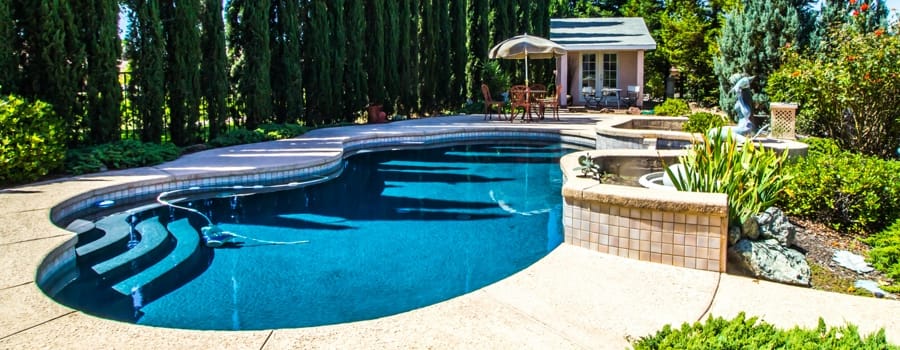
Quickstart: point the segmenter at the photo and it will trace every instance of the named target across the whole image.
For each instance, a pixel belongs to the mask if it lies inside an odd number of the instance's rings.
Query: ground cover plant
[[[635,349],[807,349],[900,349],[900,347],[888,343],[883,329],[869,335],[861,335],[856,326],[849,324],[844,326],[828,327],[821,318],[815,330],[796,327],[788,330],[780,329],[755,317],[747,318],[743,312],[730,320],[719,317],[710,317],[704,322],[684,323],[678,329],[667,325],[655,334],[640,338],[632,343]]]

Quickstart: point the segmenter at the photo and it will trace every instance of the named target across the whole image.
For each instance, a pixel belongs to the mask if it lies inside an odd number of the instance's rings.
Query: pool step
[[[140,233],[141,239],[137,245],[121,254],[92,266],[92,268],[103,280],[110,281],[120,280],[125,277],[124,275],[131,271],[139,270],[157,260],[168,251],[172,250],[174,243],[165,227],[159,221],[158,217],[154,217],[137,223],[135,230]]]
[[[196,276],[192,267],[204,254],[200,254],[199,234],[185,218],[168,224],[168,230],[174,237],[176,241],[174,250],[156,263],[140,272],[116,284],[112,288],[119,293],[126,296],[131,295],[133,291],[140,290],[145,302],[154,300],[169,291],[174,289],[173,285],[179,285]],[[186,267],[186,271],[180,271],[182,266]]]
[[[95,223],[96,228],[103,231],[103,235],[96,239],[76,248],[76,255],[81,258],[89,260],[93,256],[104,256],[103,251],[108,253],[112,250],[124,248],[127,241],[128,241],[131,227],[128,220],[132,213],[124,212],[105,217]],[[81,239],[81,234],[78,239]]]

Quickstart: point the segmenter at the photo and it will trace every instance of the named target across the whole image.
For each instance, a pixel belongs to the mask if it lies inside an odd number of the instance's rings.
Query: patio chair
[[[561,86],[557,85],[555,89],[555,94],[546,97],[539,100],[541,110],[544,111],[549,107],[552,109],[553,115],[555,120],[559,120],[559,97],[561,93]],[[542,112],[541,117],[542,119],[545,113]]]
[[[510,88],[510,105],[511,109],[510,122],[514,121],[519,109],[523,111],[522,119],[524,120],[527,115],[530,121],[531,117],[531,101],[529,101],[529,88],[524,85],[515,85]]]
[[[481,87],[484,99],[484,109],[485,119],[492,119],[493,110],[496,109],[499,119],[502,120],[504,119],[504,110],[506,103],[503,101],[494,101],[489,88],[487,84],[482,84]]]

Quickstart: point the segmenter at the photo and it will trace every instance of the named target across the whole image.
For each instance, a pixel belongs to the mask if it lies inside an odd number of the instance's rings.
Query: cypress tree
[[[451,59],[451,26],[448,0],[435,0],[435,10],[436,14],[435,41],[436,48],[435,67],[438,74],[435,80],[436,85],[435,90],[435,94],[438,104],[441,109],[445,109],[451,106],[459,106],[461,101],[450,100],[450,91],[452,78]]]
[[[466,0],[450,0],[450,22],[451,32],[449,42],[451,46],[450,55],[451,80],[449,84],[450,89],[449,98],[455,103],[461,103],[465,101],[466,93],[466,79],[465,72],[467,52],[466,45],[466,21],[465,12]]]
[[[118,68],[117,64],[120,53],[120,41],[118,35],[118,2],[114,0],[80,0],[84,13],[92,15],[83,16],[82,37],[85,47],[87,68],[85,92],[87,107],[86,123],[90,130],[89,142],[98,143],[105,143],[120,140],[120,108],[122,93],[118,80]]]
[[[317,124],[333,117],[328,114],[332,107],[328,106],[335,103],[329,96],[333,82],[330,74],[332,67],[331,55],[328,49],[331,43],[329,36],[330,27],[327,0],[311,0],[309,4],[309,8],[304,11],[309,17],[303,30],[304,36],[305,70],[304,80],[311,88],[307,90],[307,115],[313,123]]]
[[[344,93],[342,81],[346,67],[346,63],[347,39],[343,25],[344,17],[344,0],[332,0],[329,4],[329,21],[331,37],[330,55],[332,62],[332,70],[330,74],[333,78],[334,82],[330,85],[331,89],[328,92],[328,98],[332,101],[343,101]],[[327,106],[330,119],[337,121],[350,121],[350,115],[344,113],[345,107],[340,103],[332,103]]]
[[[228,5],[228,31],[232,61],[232,79],[236,89],[238,112],[245,117],[245,127],[251,130],[256,129],[260,123],[267,122],[272,115],[272,97],[270,72],[271,60],[269,22],[269,9],[268,2],[259,1],[231,0]]]
[[[16,88],[18,72],[18,57],[15,44],[17,40],[15,24],[13,18],[11,0],[0,0],[0,94],[5,94],[18,91]]]
[[[222,17],[222,0],[204,0],[201,15],[201,47],[204,57],[200,62],[201,74],[200,82],[202,94],[204,98],[209,128],[208,139],[214,139],[225,128],[226,112],[226,102],[229,87],[228,83],[227,58],[226,54],[224,24]]]
[[[78,97],[83,88],[84,76],[84,48],[71,6],[71,2],[59,0],[27,0],[17,3],[18,7],[14,10],[21,26],[22,48],[27,51],[22,55],[21,63],[23,71],[19,87],[22,94],[28,97],[40,99],[53,105],[56,116],[62,120],[70,131],[81,129],[80,120],[82,111]],[[78,141],[79,133],[68,133],[69,142]]]
[[[134,99],[134,110],[138,111],[141,128],[141,140],[145,142],[160,142],[162,137],[164,124],[165,92],[165,51],[162,26],[158,2],[154,0],[132,0],[130,4],[132,16],[130,23],[127,52],[132,64],[132,77],[130,81],[129,88]]]
[[[400,53],[400,23],[403,19],[396,15],[399,11],[399,1],[385,1],[385,13],[390,15],[386,15],[385,44],[389,49],[385,50],[385,61],[388,63],[385,68],[385,80],[386,100],[385,109],[389,111],[395,110],[395,106],[398,102],[401,88],[399,79],[400,71],[398,64]]]
[[[400,0],[399,13],[399,40],[400,44],[399,51],[402,53],[398,56],[400,99],[400,106],[398,109],[401,113],[410,114],[419,109],[416,81],[418,81],[418,45],[414,39],[416,34],[417,29],[418,17],[415,10],[418,6],[416,0]]]
[[[468,83],[468,89],[467,94],[468,98],[473,98],[480,95],[480,86],[483,80],[484,64],[489,49],[487,39],[489,37],[487,17],[488,13],[488,0],[469,0],[467,10],[467,16],[469,21],[468,28],[468,57],[466,71]]]
[[[366,0],[367,34],[367,39],[366,41],[369,45],[367,51],[367,64],[368,90],[369,102],[374,103],[384,103],[386,98],[385,88],[386,72],[385,49],[385,39],[384,30],[386,21],[384,11],[385,1],[395,1],[393,0]]]
[[[752,0],[746,3],[742,12],[732,12],[726,16],[726,21],[718,41],[720,52],[714,62],[716,74],[719,80],[720,96],[719,100],[721,108],[726,111],[732,111],[736,96],[730,92],[734,83],[730,78],[735,74],[743,74],[755,77],[751,89],[754,93],[754,102],[761,107],[768,105],[768,97],[765,92],[765,87],[768,80],[768,74],[779,68],[781,61],[780,49],[795,40],[800,26],[796,8],[787,0]]]
[[[420,48],[419,53],[419,75],[427,78],[421,79],[418,83],[418,92],[422,106],[422,112],[429,114],[433,113],[437,110],[436,97],[436,89],[438,70],[436,63],[437,45],[435,31],[436,21],[433,4],[436,0],[425,0],[420,2],[419,7],[419,15],[420,19],[417,39]]]
[[[365,9],[363,0],[347,0],[346,7],[344,25],[346,32],[347,47],[346,52],[346,61],[343,80],[343,95],[344,113],[349,116],[362,110],[366,104],[366,88],[365,55],[367,48],[365,38],[366,32],[365,19]]]
[[[199,124],[200,82],[200,68],[199,64],[202,59],[200,50],[199,17],[199,0],[163,0],[163,7],[164,29],[167,41],[167,49],[166,86],[168,94],[168,103],[170,119],[169,126],[171,141],[175,144],[181,146],[199,142],[201,138]]]
[[[270,23],[272,52],[271,77],[273,100],[273,111],[279,123],[295,122],[303,116],[303,104],[302,67],[300,25],[300,3],[296,0],[273,0],[270,15]]]

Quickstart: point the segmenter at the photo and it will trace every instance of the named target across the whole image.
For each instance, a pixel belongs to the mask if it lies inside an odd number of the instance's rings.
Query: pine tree
[[[17,40],[15,24],[13,20],[12,5],[12,0],[0,0],[0,94],[5,94],[17,91],[18,61],[18,57],[15,44]]]
[[[736,74],[754,76],[751,90],[755,93],[753,98],[758,110],[765,109],[769,101],[765,91],[768,75],[779,67],[781,62],[780,49],[796,40],[800,26],[796,8],[787,0],[766,1],[762,0],[751,0],[745,4],[742,13],[732,12],[728,14],[718,42],[720,53],[715,60],[715,71],[719,81],[720,96],[719,101],[723,110],[732,111],[736,96],[730,92],[733,84],[731,77]]]
[[[132,77],[129,83],[130,95],[134,97],[134,108],[138,113],[141,129],[141,140],[145,142],[160,142],[162,138],[165,102],[165,51],[162,26],[158,2],[154,0],[133,0],[129,3],[132,13],[128,37],[127,57],[131,59],[132,71]]]
[[[451,80],[449,84],[450,90],[449,94],[450,100],[456,103],[461,103],[465,101],[466,93],[466,78],[465,71],[467,54],[466,41],[466,33],[465,0],[450,0],[450,26],[451,31],[449,45],[451,45],[450,58]]]
[[[437,0],[435,3],[436,19],[435,34],[436,56],[435,63],[438,74],[436,77],[435,97],[441,109],[446,109],[457,106],[462,104],[460,100],[451,100],[450,85],[452,79],[451,58],[451,49],[452,45],[451,40],[451,28],[449,2],[448,0]]]
[[[209,139],[216,138],[225,127],[226,113],[226,101],[229,88],[228,81],[227,58],[226,54],[224,24],[222,17],[222,0],[204,0],[201,15],[201,47],[204,57],[200,62],[201,72],[200,84],[206,107],[206,113],[209,125]]]
[[[114,0],[79,0],[71,3],[79,5],[79,12],[92,15],[82,16],[82,41],[85,45],[87,67],[85,93],[87,108],[86,123],[90,130],[90,137],[86,140],[90,143],[105,143],[120,140],[120,107],[122,96],[121,87],[118,80],[118,59],[120,55],[120,41],[118,35],[118,2]]]
[[[435,113],[438,109],[436,98],[436,88],[438,72],[438,67],[436,63],[437,47],[437,21],[434,4],[437,0],[428,0],[426,1],[421,1],[419,5],[420,28],[417,36],[417,40],[420,48],[419,53],[419,76],[428,78],[422,79],[418,82],[419,90],[418,92],[424,113],[429,114]]]
[[[300,20],[300,5],[298,0],[272,0],[271,4],[270,19],[271,42],[272,48],[271,78],[273,99],[273,111],[278,123],[295,122],[302,118],[303,112],[302,60],[301,51]]]
[[[200,39],[198,17],[200,4],[198,0],[164,0],[162,9],[164,28],[167,44],[166,89],[168,93],[168,103],[170,120],[169,125],[170,136],[173,143],[180,146],[192,144],[201,141],[199,125],[200,83],[200,63],[202,56],[200,49]]]
[[[347,0],[344,22],[342,22],[346,30],[347,47],[346,52],[346,62],[343,80],[343,95],[344,113],[349,116],[360,111],[365,108],[367,88],[365,70],[365,54],[367,47],[366,42],[365,9],[363,0]]]
[[[469,0],[467,10],[467,16],[469,21],[468,28],[468,55],[466,71],[468,83],[467,97],[472,99],[476,96],[480,96],[480,86],[483,80],[484,68],[484,61],[487,57],[489,48],[487,38],[489,37],[487,17],[488,13],[488,0]]]
[[[270,72],[271,58],[269,24],[269,9],[268,2],[240,0],[231,0],[228,5],[228,32],[232,61],[232,83],[236,88],[238,112],[244,115],[245,121],[245,128],[252,130],[257,128],[259,124],[268,121],[272,115],[272,97]]]

